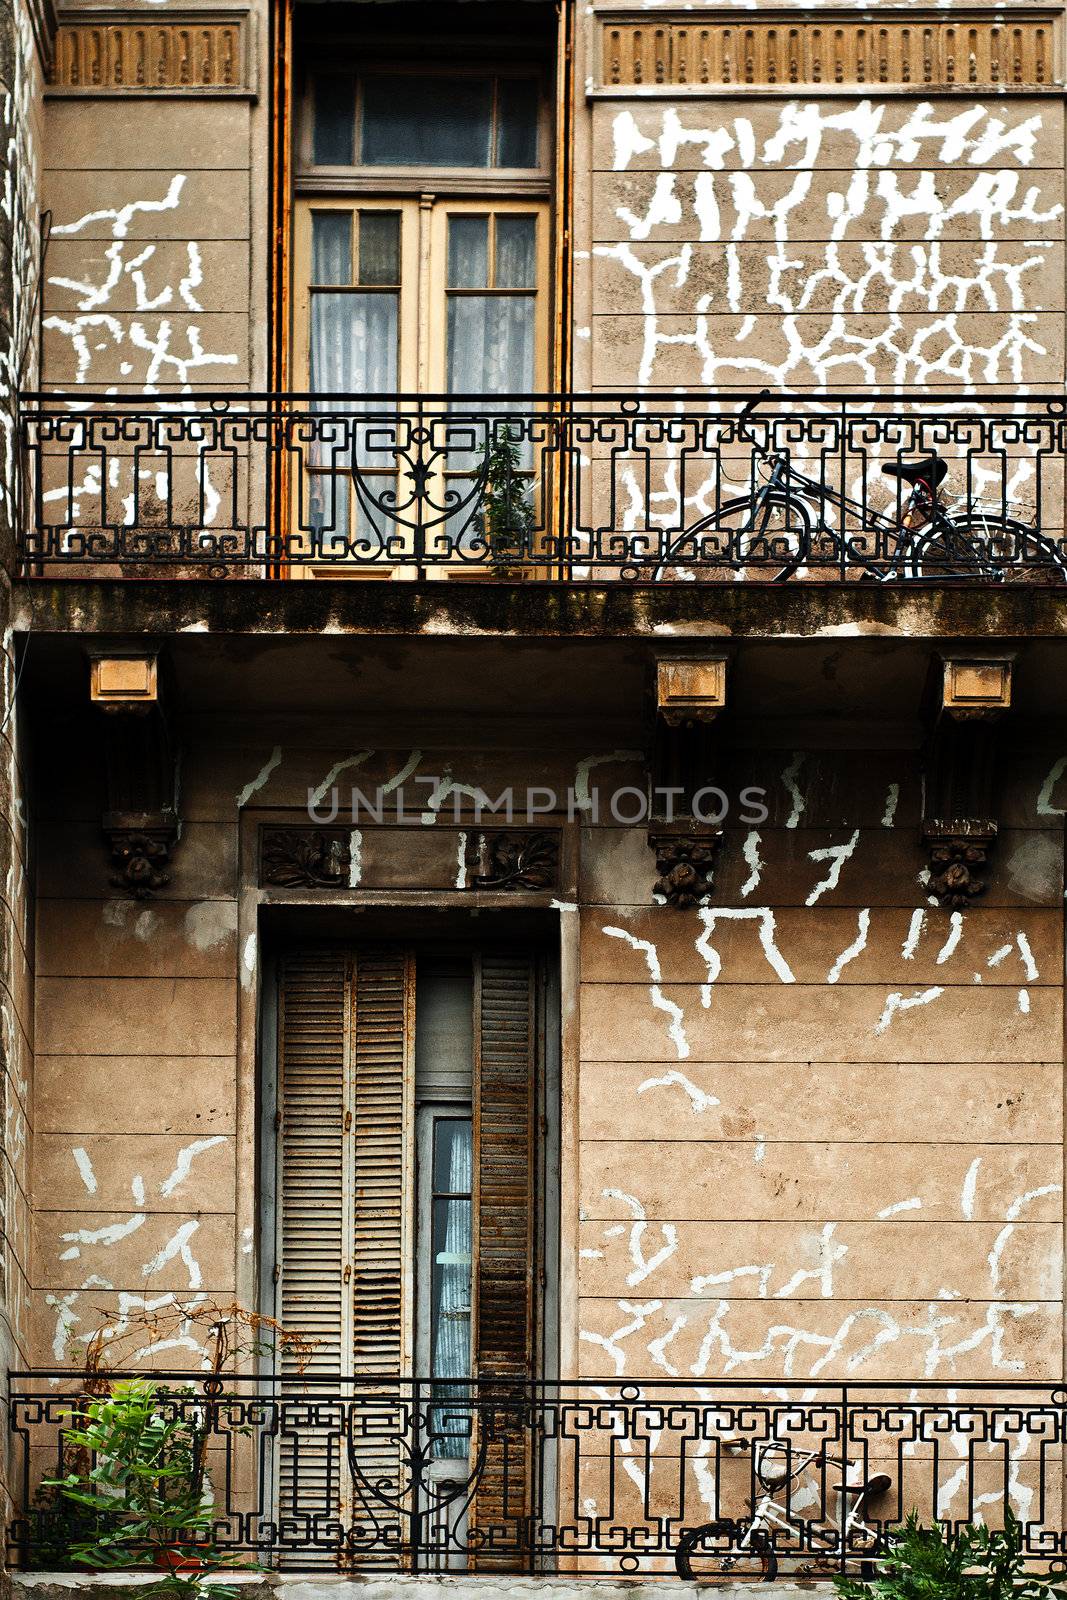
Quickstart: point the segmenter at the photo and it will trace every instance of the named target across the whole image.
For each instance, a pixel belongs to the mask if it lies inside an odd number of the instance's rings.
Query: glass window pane
[[[351,165],[353,161],[354,111],[354,86],[352,78],[334,75],[316,77],[314,88],[313,158],[315,165]]]
[[[438,1118],[435,1122],[433,1186],[435,1194],[470,1194],[472,1187],[472,1159],[471,1124],[469,1120],[456,1118]]]
[[[368,165],[399,165],[488,167],[490,160],[491,84],[489,79],[382,76],[363,79],[361,161]]]
[[[349,285],[352,281],[352,215],[347,210],[312,213],[312,282],[316,284]]]
[[[495,221],[496,232],[495,283],[499,288],[533,288],[536,283],[536,217],[532,215],[498,215]]]
[[[360,211],[359,234],[359,281],[361,285],[400,285],[399,247],[400,217],[398,212],[375,211]]]
[[[538,166],[538,89],[536,80],[503,78],[498,81],[498,105],[496,165],[503,167],[530,168]]]
[[[472,1209],[470,1197],[473,1172],[472,1121],[468,1118],[437,1118],[434,1122],[433,1145],[433,1197],[431,1225],[432,1272],[431,1313],[432,1377],[440,1379],[462,1379],[470,1375],[472,1259]]]
[[[448,388],[451,393],[490,394],[528,393],[534,388],[534,337],[535,301],[533,296],[502,296],[450,296],[448,303]]]
[[[488,216],[453,215],[448,220],[448,287],[453,288],[484,288],[488,286]]]
[[[397,381],[397,296],[393,294],[373,294],[317,292],[312,295],[311,315],[310,388],[317,393],[394,393]]]

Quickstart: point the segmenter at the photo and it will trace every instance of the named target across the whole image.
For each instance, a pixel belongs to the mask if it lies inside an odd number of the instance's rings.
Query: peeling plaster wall
[[[1064,107],[1054,96],[877,93],[761,93],[757,85],[741,99],[687,88],[590,99],[579,122],[576,191],[576,379],[579,389],[780,387],[955,386],[971,392],[990,386],[1055,387],[1064,374]],[[587,8],[579,34],[579,80],[591,90],[598,78],[597,32]]]
[[[606,812],[611,790],[644,781],[640,752],[554,745],[551,727],[528,729],[524,752],[446,746],[437,732],[419,749],[381,750],[355,735],[345,746],[188,739],[181,766],[184,826],[170,884],[149,905],[118,898],[109,887],[87,745],[42,782],[34,1209],[35,1359],[77,1362],[85,1338],[141,1306],[254,1292],[254,1013],[261,961],[254,934],[254,849],[238,857],[239,821],[299,816],[309,790],[327,803],[330,787],[404,785],[415,814],[406,830],[362,826],[349,888],[366,905],[414,887],[465,900],[453,799],[497,794],[506,782],[573,788],[582,844],[579,900],[556,903],[568,940],[580,923],[579,971],[563,1002],[578,1018],[578,1055],[565,1071],[564,1144],[577,1153],[578,1213],[564,1209],[563,1268],[579,1299],[562,1296],[564,1362],[587,1376],[960,1378],[1055,1376],[1062,1362],[1062,842],[1067,760],[1056,748],[1008,750],[1001,836],[987,895],[963,914],[931,906],[917,841],[921,775],[914,750],[739,749],[723,787],[763,786],[772,815],[759,827],[728,825],[711,906],[683,913],[652,902],[653,862],[641,827],[619,827]],[[162,1359],[198,1362],[198,1338],[181,1331]]]
[[[766,785],[772,815],[764,826],[727,831],[711,906],[691,912],[649,907],[647,852],[639,830],[590,829],[583,844],[581,973],[579,1362],[582,1373],[651,1377],[933,1378],[1054,1377],[1062,1370],[1062,872],[1063,762],[1029,751],[1005,758],[1013,777],[990,887],[973,909],[952,913],[930,904],[917,843],[921,780],[913,753],[797,750],[751,753],[742,781]]]
[[[54,213],[45,282],[44,378],[51,389],[80,387],[122,393],[263,387],[266,377],[266,155],[268,144],[265,102],[253,97],[221,97],[188,89],[154,96],[123,91],[97,96],[51,92],[47,106],[45,196]],[[267,7],[255,5],[248,20],[249,53],[266,50]],[[165,3],[131,7],[165,27]],[[265,71],[265,59],[252,61],[257,74]]]

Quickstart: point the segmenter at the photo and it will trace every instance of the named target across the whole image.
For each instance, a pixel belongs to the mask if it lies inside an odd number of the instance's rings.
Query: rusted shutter
[[[315,1382],[343,1372],[349,1336],[348,1291],[343,1278],[349,1244],[344,1202],[346,1153],[345,1133],[349,964],[344,954],[321,950],[287,957],[282,968],[279,1013],[280,1071],[279,1091],[280,1319],[284,1327],[315,1342],[305,1365],[284,1348],[281,1359],[285,1419],[279,1443],[279,1519],[284,1539],[318,1550],[321,1566],[331,1566],[346,1511],[343,1439],[339,1429],[324,1425],[304,1396],[331,1392],[329,1381]]]
[[[336,1544],[342,1527],[353,1523],[356,1537],[341,1557],[360,1569],[394,1565],[400,1531],[381,1502],[364,1498],[367,1486],[399,1483],[398,1417],[401,1398],[396,1382],[331,1386],[326,1377],[393,1380],[406,1372],[410,1357],[410,1209],[412,1190],[409,1155],[413,987],[411,958],[401,951],[382,949],[354,953],[308,952],[288,958],[283,969],[280,1014],[280,1316],[283,1326],[317,1341],[305,1374],[282,1365],[294,1425],[281,1447],[281,1509],[295,1517],[297,1539],[307,1531],[318,1545]],[[314,1392],[352,1403],[299,1411],[292,1398]],[[358,1555],[363,1540],[375,1543],[373,1553]]]
[[[410,1371],[410,1338],[413,1182],[411,1148],[414,1026],[414,976],[412,959],[401,950],[361,950],[355,963],[351,1010],[353,1198],[352,1221],[352,1323],[351,1370],[359,1379],[381,1378],[381,1384],[360,1384],[350,1419],[351,1459],[355,1474],[355,1542],[351,1566],[360,1571],[400,1567],[399,1548],[407,1532],[402,1519],[388,1504],[404,1503],[400,1441],[408,1434],[404,1389],[393,1380]],[[368,1554],[359,1554],[360,1545],[370,1542],[376,1547]]]
[[[485,1449],[485,1460],[470,1518],[472,1563],[478,1570],[514,1571],[524,1567],[525,1530],[530,1509],[530,1436],[526,1421],[526,1384],[532,1373],[534,1337],[535,1049],[536,1006],[535,961],[528,953],[482,953],[475,962],[475,1029],[474,1122],[476,1166],[474,1216],[474,1315],[475,1372],[479,1381],[478,1447]]]

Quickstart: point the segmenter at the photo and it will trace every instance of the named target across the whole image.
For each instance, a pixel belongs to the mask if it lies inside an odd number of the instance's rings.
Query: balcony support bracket
[[[101,821],[109,856],[111,886],[136,899],[148,899],[170,881],[170,861],[181,831],[177,802],[177,763],[166,706],[155,684],[155,661],[152,657],[152,697],[102,699],[95,691],[98,663],[94,663],[94,702],[101,713],[100,729],[106,780],[106,807]]]
[[[998,832],[995,797],[1000,729],[1011,700],[1011,656],[994,654],[982,657],[943,655],[936,669],[939,687],[931,697],[930,730],[926,746],[924,807],[921,828],[923,846],[929,858],[929,894],[945,909],[962,910],[987,888],[987,870]]]
[[[655,717],[651,779],[652,789],[647,841],[656,858],[656,878],[652,891],[669,905],[682,910],[706,903],[713,889],[716,859],[722,837],[720,824],[726,801],[715,781],[720,762],[721,728],[718,718],[726,703],[727,657],[670,657],[657,661]]]

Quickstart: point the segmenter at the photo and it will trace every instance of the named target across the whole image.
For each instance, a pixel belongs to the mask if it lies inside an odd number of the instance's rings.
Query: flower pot
[[[169,1547],[156,1549],[153,1554],[152,1563],[156,1568],[164,1571],[192,1573],[202,1570],[203,1562],[199,1556],[179,1547]]]

